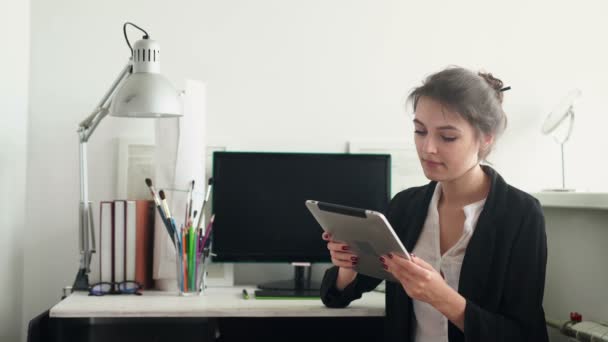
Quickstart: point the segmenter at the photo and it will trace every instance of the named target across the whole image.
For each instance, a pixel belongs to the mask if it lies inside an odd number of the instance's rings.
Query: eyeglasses
[[[134,281],[124,281],[122,282],[101,282],[94,284],[89,287],[89,295],[102,296],[108,294],[129,294],[142,295],[139,291],[143,288],[138,282]]]

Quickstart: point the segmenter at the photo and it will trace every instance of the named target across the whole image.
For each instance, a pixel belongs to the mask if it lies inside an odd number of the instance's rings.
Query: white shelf
[[[543,207],[569,208],[590,209],[595,209],[608,210],[608,193],[577,192],[548,192],[542,192],[532,193],[532,195],[538,199]]]

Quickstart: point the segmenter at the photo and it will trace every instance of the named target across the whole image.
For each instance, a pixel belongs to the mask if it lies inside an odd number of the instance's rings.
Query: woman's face
[[[491,136],[484,136],[482,142],[474,128],[457,112],[450,111],[440,103],[428,97],[421,97],[418,101],[416,108],[414,121],[415,131],[415,142],[417,151],[425,176],[430,180],[446,182],[457,179],[479,163],[478,154],[482,145],[488,145],[491,141]]]

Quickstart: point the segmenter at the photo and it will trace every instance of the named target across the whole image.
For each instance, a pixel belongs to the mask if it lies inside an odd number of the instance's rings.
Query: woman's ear
[[[482,134],[480,141],[480,145],[478,155],[480,161],[484,161],[490,151],[490,147],[491,147],[494,141],[494,136],[489,134]]]
[[[494,141],[494,136],[490,134],[482,134],[481,149],[482,151],[486,151],[492,145]]]

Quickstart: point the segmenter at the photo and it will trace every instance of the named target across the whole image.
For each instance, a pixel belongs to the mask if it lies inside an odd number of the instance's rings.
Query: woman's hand
[[[334,265],[339,267],[338,277],[336,281],[336,286],[339,290],[343,290],[347,286],[354,280],[357,274],[354,268],[358,261],[358,257],[352,253],[348,245],[341,241],[333,240],[331,234],[324,232],[322,235],[322,239],[328,242],[327,247],[330,252],[332,262]]]
[[[462,331],[464,331],[464,313],[466,306],[466,299],[448,285],[441,274],[428,263],[412,254],[411,261],[399,256],[392,254],[380,257],[380,261],[384,264],[384,268],[396,278],[397,278],[408,295],[413,299],[428,303],[444,315]]]
[[[398,279],[404,289],[411,298],[428,303],[434,306],[434,303],[441,301],[444,297],[449,286],[445,281],[440,273],[435,270],[432,266],[416,256],[411,255],[411,261],[399,256],[392,254],[381,257],[380,261],[384,263],[384,268],[397,279]]]

